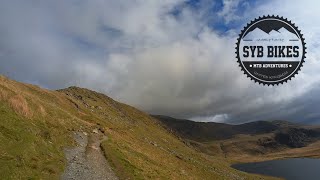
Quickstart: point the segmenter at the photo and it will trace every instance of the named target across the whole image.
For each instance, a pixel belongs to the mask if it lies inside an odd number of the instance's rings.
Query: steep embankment
[[[77,144],[72,137],[75,132],[86,132],[91,133],[94,129],[98,129],[108,137],[107,141],[102,142],[102,149],[110,164],[120,179],[196,179],[232,179],[257,178],[257,176],[237,171],[229,167],[228,163],[221,157],[213,158],[193,150],[164,128],[154,119],[145,113],[127,105],[117,102],[102,94],[85,89],[74,87],[57,91],[44,90],[39,87],[10,80],[1,75],[0,80],[0,144],[0,179],[59,179],[65,170],[67,162],[65,158],[64,150],[73,147]]]

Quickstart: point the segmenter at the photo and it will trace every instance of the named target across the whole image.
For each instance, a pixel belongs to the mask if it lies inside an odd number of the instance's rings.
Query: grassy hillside
[[[109,140],[103,142],[102,147],[108,160],[117,174],[122,179],[254,179],[258,177],[237,171],[229,167],[228,161],[222,157],[213,157],[198,152],[188,146],[160,125],[160,123],[145,113],[127,105],[117,102],[102,94],[85,89],[74,87],[57,91],[42,89],[36,86],[17,82],[1,76],[0,85],[0,179],[58,179],[63,171],[66,164],[63,151],[64,147],[76,145],[70,135],[75,131],[90,132],[97,127],[108,136]]]
[[[75,116],[76,112],[69,104],[66,97],[60,93],[53,91],[44,90],[32,85],[24,84],[13,81],[1,76],[0,79],[0,128],[0,179],[11,179],[44,178],[46,179],[53,178],[57,179],[63,170],[65,163],[63,149],[66,145],[72,145],[72,140],[69,135],[70,131],[76,129],[87,128],[87,125]]]

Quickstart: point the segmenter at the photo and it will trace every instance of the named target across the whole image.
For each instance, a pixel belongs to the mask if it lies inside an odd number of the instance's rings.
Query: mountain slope
[[[64,167],[65,161],[63,151],[63,147],[69,144],[73,144],[72,140],[69,135],[70,129],[84,129],[88,127],[85,121],[81,121],[74,115],[75,111],[68,104],[66,97],[57,92],[45,90],[35,86],[16,82],[0,76],[0,144],[0,173],[1,179],[6,179],[49,178],[58,178]]]
[[[206,141],[219,140],[228,139],[233,137],[238,134],[247,134],[251,135],[269,133],[278,129],[278,126],[271,122],[265,121],[260,121],[252,122],[244,124],[236,125],[232,125],[223,123],[207,122],[196,122],[188,120],[178,119],[173,118],[165,116],[154,115],[153,117],[157,118],[159,120],[174,131],[183,137],[186,138],[197,141]]]
[[[258,121],[237,125],[233,125],[221,123],[209,122],[196,122],[188,120],[183,120],[165,116],[153,116],[156,118],[163,124],[163,126],[184,140],[186,144],[192,145],[196,150],[215,156],[223,156],[236,161],[251,161],[251,159],[276,158],[284,157],[289,155],[279,155],[279,152],[283,154],[296,148],[300,148],[300,152],[290,153],[290,156],[309,156],[318,157],[319,155],[320,145],[313,146],[320,140],[320,128],[316,126],[309,127],[284,121]],[[308,148],[313,145],[312,149]]]
[[[250,178],[254,179],[262,176],[251,175],[232,169],[228,161],[222,157],[212,157],[198,152],[185,144],[174,135],[170,133],[156,120],[147,114],[127,105],[117,102],[103,94],[85,89],[74,87],[56,91],[46,90],[32,85],[20,83],[1,76],[0,81],[0,144],[0,179],[59,179],[64,170],[66,163],[64,152],[64,148],[76,145],[72,137],[73,132],[91,133],[97,128],[108,137],[107,141],[102,142],[102,148],[107,159],[121,179],[237,179]]]

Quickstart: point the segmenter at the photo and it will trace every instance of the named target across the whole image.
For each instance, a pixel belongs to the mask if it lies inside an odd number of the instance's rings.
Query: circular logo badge
[[[304,61],[306,52],[305,41],[301,32],[291,21],[278,16],[263,16],[250,22],[240,33],[236,45],[236,54],[239,65],[244,73],[250,78],[256,82],[266,85],[276,85],[286,82],[296,75],[302,66]]]

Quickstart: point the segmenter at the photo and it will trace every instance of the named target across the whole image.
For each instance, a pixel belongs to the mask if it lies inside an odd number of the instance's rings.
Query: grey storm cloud
[[[249,3],[242,0],[225,0],[222,9],[209,15],[208,2],[212,5],[215,1],[201,1],[198,9],[182,5],[186,2],[182,0],[162,0],[156,1],[134,0],[92,0],[88,1],[64,0],[50,1],[28,0],[24,1],[12,0],[0,0],[0,73],[21,81],[38,84],[51,89],[56,89],[74,85],[90,88],[104,93],[116,99],[137,107],[150,113],[168,115],[202,121],[227,121],[236,123],[264,119],[284,119],[298,121],[315,121],[320,115],[315,108],[320,100],[319,91],[319,52],[317,52],[320,26],[312,19],[320,19],[320,13],[316,8],[317,2],[309,0],[303,2],[303,7],[309,9],[308,13],[300,10],[302,2],[285,0],[270,2],[251,8]],[[209,25],[216,17],[228,24],[241,21],[244,25],[246,21],[265,14],[273,14],[286,16],[297,24],[305,35],[308,48],[307,60],[299,75],[291,81],[283,85],[271,87],[255,84],[243,75],[234,58],[234,45],[239,29],[231,29],[221,34]],[[237,9],[241,5],[245,14],[240,16]],[[179,7],[179,16],[171,13]]]

